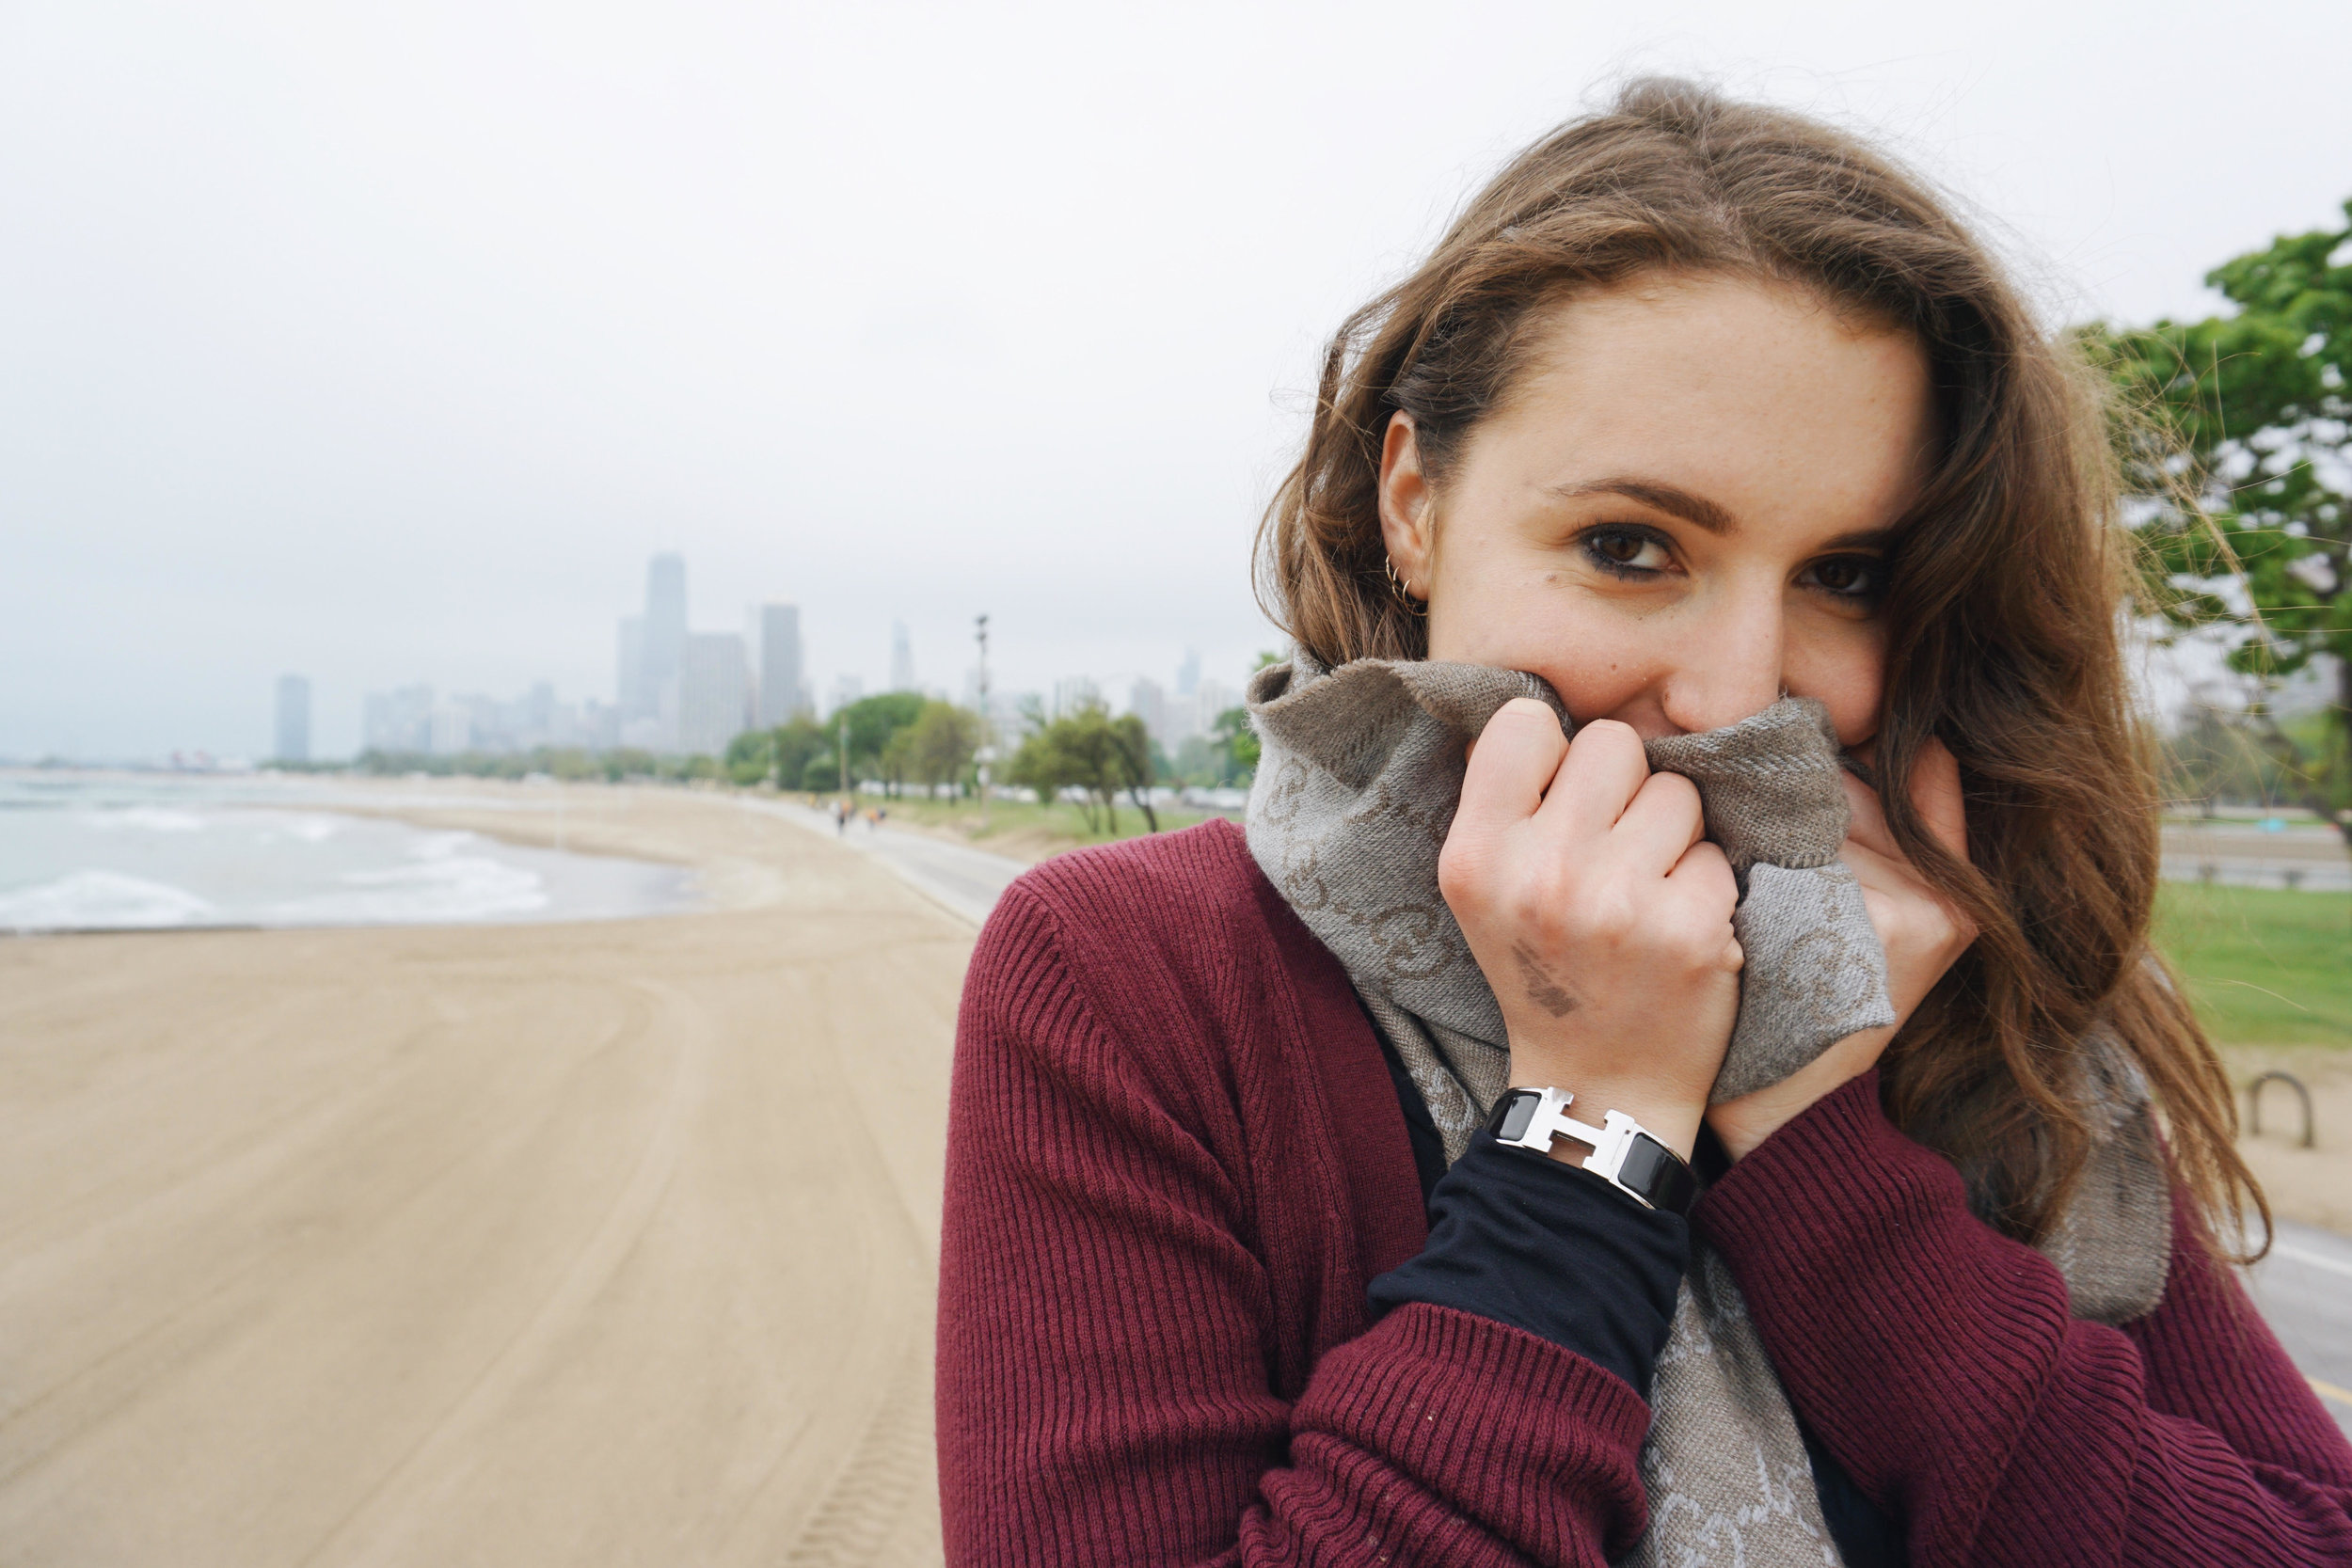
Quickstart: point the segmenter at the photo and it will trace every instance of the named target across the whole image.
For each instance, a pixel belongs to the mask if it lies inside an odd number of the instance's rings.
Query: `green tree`
[[[749,730],[739,734],[730,741],[723,757],[724,773],[732,783],[745,787],[771,778],[773,769],[772,735],[768,730]]]
[[[2236,308],[2231,315],[2123,330],[2094,326],[2084,334],[2087,348],[2121,388],[2130,414],[2120,435],[2128,485],[2136,494],[2163,611],[2179,626],[2232,621],[2246,629],[2230,660],[2265,691],[2325,654],[2336,662],[2327,721],[2315,745],[2306,745],[2259,703],[2251,715],[2284,785],[2352,844],[2352,201],[2345,202],[2346,226],[2292,236],[2222,264],[2205,279]]]
[[[603,753],[602,759],[605,776],[610,782],[618,783],[628,779],[658,776],[658,762],[651,752],[639,749],[624,748]]]
[[[884,756],[893,736],[915,723],[927,701],[917,692],[889,692],[865,698],[838,711],[827,727],[836,735],[844,719],[848,724],[848,747],[852,784],[861,777],[873,776],[894,785],[905,776],[902,765],[895,774]]]
[[[1227,773],[1231,784],[1245,784],[1252,778],[1261,759],[1261,741],[1250,724],[1246,707],[1236,706],[1218,714],[1212,732],[1213,742],[1228,762]]]
[[[1090,832],[1117,832],[1116,798],[1123,792],[1142,811],[1150,831],[1158,832],[1156,815],[1148,794],[1154,781],[1152,743],[1140,717],[1130,715],[1114,720],[1100,703],[1089,703],[1031,731],[1014,756],[1007,772],[1009,783],[1036,789],[1042,800],[1055,800],[1067,788],[1082,791],[1081,809]]]
[[[798,779],[798,785],[803,790],[818,793],[833,793],[839,786],[839,767],[836,753],[828,747],[810,755],[803,765]]]
[[[832,738],[825,727],[804,715],[767,731],[773,776],[780,788],[806,787],[803,783],[812,758],[831,752]]]
[[[926,705],[913,725],[901,733],[909,748],[909,769],[913,777],[930,787],[961,781],[973,766],[984,731],[978,715],[951,704],[934,701]]]

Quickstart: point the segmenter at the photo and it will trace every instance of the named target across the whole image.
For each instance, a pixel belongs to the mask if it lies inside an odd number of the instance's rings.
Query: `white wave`
[[[343,824],[334,816],[312,816],[296,818],[282,825],[282,831],[290,836],[306,843],[321,843],[336,835]]]
[[[278,904],[266,915],[270,922],[294,924],[423,924],[474,921],[538,911],[551,902],[539,873],[485,856],[458,852],[476,838],[469,832],[433,833],[409,849],[410,864],[383,870],[347,873],[339,879],[344,889]]]
[[[197,895],[174,886],[106,870],[81,870],[46,883],[0,895],[0,927],[21,932],[69,929],[127,929],[178,927],[204,923],[217,915],[216,906]]]
[[[138,806],[85,813],[82,819],[88,826],[103,829],[127,828],[158,832],[190,832],[201,831],[206,825],[205,820],[194,813],[159,806]]]

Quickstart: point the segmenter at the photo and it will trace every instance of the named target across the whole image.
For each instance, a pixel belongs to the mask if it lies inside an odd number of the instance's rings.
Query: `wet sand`
[[[974,931],[875,864],[798,828],[690,791],[566,789],[562,815],[434,809],[420,820],[700,866],[712,908],[664,919],[574,925],[71,937],[0,942],[0,1536],[9,1564],[933,1563],[939,1559],[929,1388],[941,1165],[954,1005]],[[485,800],[550,798],[510,786]]]

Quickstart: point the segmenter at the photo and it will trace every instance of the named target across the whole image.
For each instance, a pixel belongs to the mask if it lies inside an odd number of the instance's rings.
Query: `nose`
[[[1777,582],[1716,598],[1700,608],[1685,629],[1659,699],[1665,717],[1681,731],[1693,733],[1728,726],[1755,714],[1774,702],[1783,690],[1786,636],[1785,609]]]

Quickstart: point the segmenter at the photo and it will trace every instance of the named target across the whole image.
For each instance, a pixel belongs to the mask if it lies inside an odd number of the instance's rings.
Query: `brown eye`
[[[1578,543],[1598,569],[1618,577],[1645,580],[1669,568],[1673,562],[1671,547],[1664,539],[1648,531],[1619,526],[1595,529],[1582,535]]]
[[[1883,591],[1883,563],[1873,559],[1859,557],[1838,557],[1818,562],[1806,569],[1804,580],[1835,595],[1855,599],[1874,597]]]

